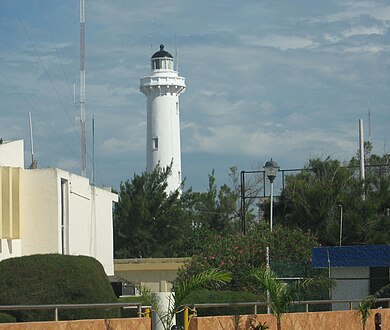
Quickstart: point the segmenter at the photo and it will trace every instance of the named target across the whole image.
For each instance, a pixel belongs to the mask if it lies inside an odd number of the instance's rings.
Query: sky
[[[357,153],[359,120],[363,118],[365,140],[371,139],[376,154],[389,153],[390,87],[390,1],[335,1],[291,0],[272,1],[194,0],[182,1],[85,0],[86,34],[86,110],[88,175],[92,167],[92,117],[95,123],[95,181],[97,185],[118,188],[121,183],[146,170],[146,98],[139,90],[139,79],[150,74],[150,58],[162,42],[173,56],[177,55],[179,75],[185,77],[187,88],[180,98],[182,169],[186,190],[205,191],[208,185],[208,176],[214,169],[219,185],[229,181],[228,175],[232,166],[237,166],[238,171],[260,169],[271,158],[279,163],[281,169],[301,168],[312,158],[329,156],[346,162]],[[80,109],[73,105],[73,81],[76,85],[78,101],[80,73],[79,0],[1,0],[0,8],[0,137],[7,141],[25,139],[25,166],[31,163],[28,112],[32,116],[34,155],[40,168],[57,167],[77,174],[81,174]]]

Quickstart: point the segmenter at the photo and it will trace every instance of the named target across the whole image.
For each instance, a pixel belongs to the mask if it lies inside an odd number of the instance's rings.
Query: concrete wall
[[[0,330],[23,330],[27,329],[32,330],[77,330],[81,329],[86,330],[108,330],[106,329],[117,330],[131,329],[138,330],[151,330],[151,318],[129,318],[127,319],[93,320],[65,321],[53,322],[16,323],[0,324]]]
[[[36,254],[54,253],[91,256],[101,262],[107,275],[114,275],[113,256],[113,232],[112,203],[118,200],[118,196],[107,189],[98,188],[89,184],[90,179],[55,168],[35,169],[24,169],[23,140],[0,144],[0,260],[20,256]]]
[[[24,168],[24,144],[23,140],[16,140],[18,141],[4,142],[3,140],[3,142],[0,146],[0,166],[4,166]]]
[[[27,170],[23,171],[22,199],[23,204],[22,211],[21,241],[22,255],[26,255],[48,253],[61,253],[61,244],[60,201],[60,193],[58,188],[57,173],[57,169],[36,169],[34,170]]]
[[[363,328],[355,311],[338,311],[336,312],[324,312],[296,313],[286,314],[282,316],[282,330],[326,330],[331,329],[354,330],[359,330]],[[45,322],[0,324],[0,330],[22,330],[26,329],[33,330],[45,330],[64,329],[68,330],[79,329],[104,330],[108,329],[117,330],[128,329],[147,330],[151,329],[151,318],[128,318],[126,319],[94,320],[64,321],[56,322]],[[220,330],[245,330],[252,329],[259,322],[266,322],[270,330],[276,330],[276,321],[273,315],[260,314],[260,315],[229,316],[207,317],[194,317],[190,319],[189,330],[203,330],[207,329]],[[381,313],[382,319],[382,329],[390,329],[390,309],[371,310],[373,311],[366,325],[366,329],[374,329],[374,317],[377,312]]]
[[[335,312],[321,312],[299,313],[283,314],[281,321],[282,330],[305,330],[309,329],[322,330],[334,329],[351,330],[361,330],[362,326],[355,311],[339,311]],[[189,330],[202,330],[206,329],[221,330],[245,330],[252,329],[256,322],[266,322],[270,330],[276,330],[276,318],[272,315],[265,315],[260,315],[231,316],[209,317],[195,317],[190,320]],[[374,329],[374,317],[377,312],[381,313],[382,317],[382,329],[390,329],[390,309],[381,309],[379,310],[372,310],[372,313],[366,325],[366,329]]]
[[[94,257],[102,263],[108,276],[114,274],[113,259],[113,241],[112,202],[117,200],[117,196],[110,191],[92,186],[87,178],[57,169],[36,169],[32,170],[25,170],[23,176],[23,195],[22,250],[22,255],[28,255],[40,253],[61,253],[73,255],[85,255]]]
[[[115,275],[130,282],[150,288],[154,292],[170,292],[172,288],[172,283],[177,276],[178,269],[184,265],[184,263],[190,258],[146,258],[144,259],[115,259],[114,261]]]

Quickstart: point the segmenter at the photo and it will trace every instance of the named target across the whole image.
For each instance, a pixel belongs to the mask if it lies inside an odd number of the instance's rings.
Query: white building
[[[15,257],[35,254],[54,253],[74,255],[84,255],[96,258],[103,266],[108,276],[114,274],[113,259],[113,238],[112,203],[117,202],[118,196],[112,193],[110,189],[103,189],[90,185],[87,178],[55,168],[35,169],[24,169],[23,140],[13,142],[3,142],[0,147],[0,260]]]
[[[173,56],[168,52],[164,50],[164,45],[160,45],[160,50],[152,55],[151,62],[151,75],[140,79],[140,90],[147,98],[147,136],[146,147],[147,171],[152,172],[158,164],[162,169],[172,164],[172,174],[168,179],[168,184],[167,191],[171,192],[180,187],[182,181],[181,162],[180,135],[180,121],[179,96],[185,89],[185,79],[178,76],[178,72],[174,70],[174,63]]]

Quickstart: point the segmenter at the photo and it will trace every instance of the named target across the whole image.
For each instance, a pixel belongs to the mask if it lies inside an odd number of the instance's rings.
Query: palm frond
[[[230,281],[231,281],[232,277],[231,273],[227,271],[223,271],[218,269],[211,269],[200,273],[190,278],[180,282],[176,283],[174,290],[175,296],[175,308],[179,308],[185,298],[190,292],[194,290],[202,287],[211,283],[215,285],[221,285]]]

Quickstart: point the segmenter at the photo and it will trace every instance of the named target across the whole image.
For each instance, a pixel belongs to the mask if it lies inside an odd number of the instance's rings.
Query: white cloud
[[[277,48],[283,51],[291,49],[297,49],[312,48],[317,46],[318,44],[308,37],[288,36],[272,34],[263,37],[259,37],[255,35],[248,35],[241,37],[244,44],[252,46],[264,46],[268,47]]]
[[[348,37],[360,35],[383,35],[387,32],[387,27],[383,26],[370,26],[372,27],[366,26],[356,26],[343,31],[342,34],[343,36]]]

